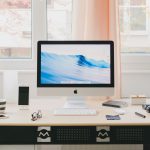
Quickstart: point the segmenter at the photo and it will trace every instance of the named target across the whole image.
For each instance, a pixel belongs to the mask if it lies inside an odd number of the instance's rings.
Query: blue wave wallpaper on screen
[[[67,55],[54,53],[52,52],[42,51],[41,54],[41,83],[44,84],[91,84],[98,84],[102,83],[105,84],[109,84],[110,82],[110,63],[105,61],[106,60],[95,60],[92,58],[87,58],[86,56],[79,54],[81,55]]]

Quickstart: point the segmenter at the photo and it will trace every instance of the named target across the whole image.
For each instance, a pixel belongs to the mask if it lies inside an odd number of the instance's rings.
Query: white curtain
[[[121,72],[120,65],[121,67],[120,54],[120,46],[119,29],[118,0],[74,0],[73,7],[73,40],[113,40],[115,44],[115,98],[120,98],[121,96]]]

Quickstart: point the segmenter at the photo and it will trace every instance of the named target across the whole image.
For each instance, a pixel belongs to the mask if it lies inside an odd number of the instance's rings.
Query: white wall
[[[133,71],[129,71],[127,72],[123,72],[122,75],[122,96],[124,97],[128,97],[133,94],[144,94],[150,97],[150,72],[141,72]],[[30,98],[37,98],[36,91],[36,85],[37,87],[36,81],[37,77],[36,76],[36,71],[18,71],[18,86],[23,86],[25,85],[30,87]],[[0,72],[0,96],[2,99],[3,95],[3,72]],[[11,78],[11,75],[10,76]]]
[[[148,72],[140,71],[130,71],[122,73],[122,96],[124,97],[128,97],[133,94],[144,94],[148,97],[150,97],[150,72],[146,71]]]
[[[21,71],[19,72],[18,73],[18,86],[25,86],[23,85],[29,86],[30,90],[30,95],[29,93],[30,97],[31,98],[36,98],[37,96],[36,88],[37,90],[36,86],[37,88],[37,82],[36,84],[37,78],[36,71]]]

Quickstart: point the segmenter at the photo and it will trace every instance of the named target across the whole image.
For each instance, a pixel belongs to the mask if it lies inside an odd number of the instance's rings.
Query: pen
[[[146,116],[137,112],[135,112],[136,115],[142,117],[142,118],[146,118]]]

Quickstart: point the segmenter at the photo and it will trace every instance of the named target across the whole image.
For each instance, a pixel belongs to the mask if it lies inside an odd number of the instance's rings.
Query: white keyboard
[[[94,109],[81,109],[75,108],[77,109],[71,108],[72,109],[68,108],[63,108],[61,109],[57,109],[54,111],[54,115],[61,116],[95,116],[96,114],[96,110]]]

